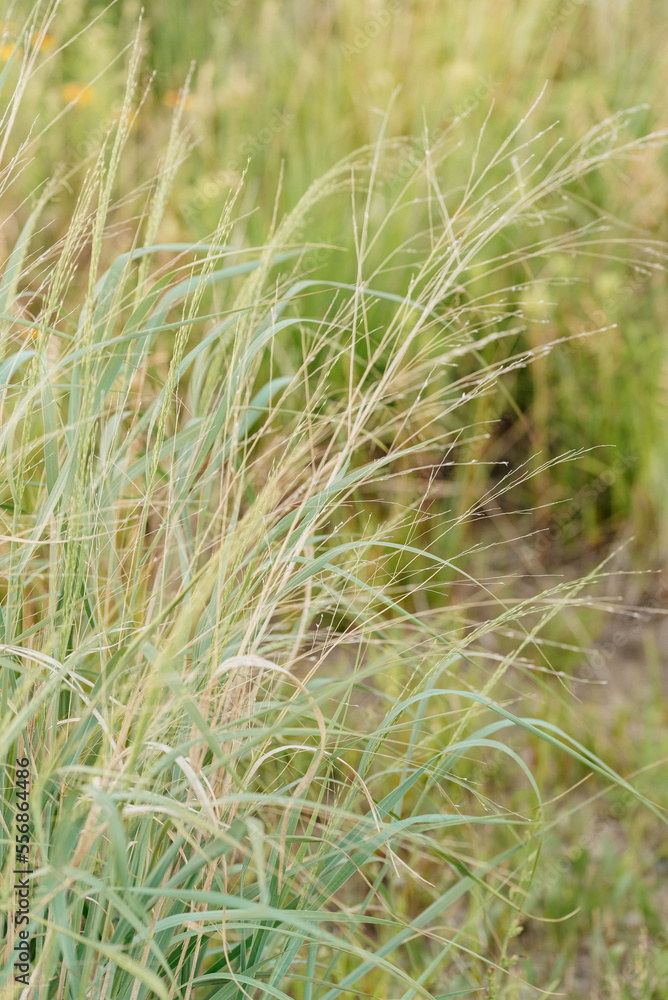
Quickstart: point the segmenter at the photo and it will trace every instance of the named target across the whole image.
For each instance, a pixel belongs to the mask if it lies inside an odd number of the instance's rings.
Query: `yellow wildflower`
[[[55,44],[55,37],[47,33],[42,34],[38,33],[32,37],[32,46],[42,51],[52,49]]]
[[[174,90],[168,90],[163,97],[162,103],[169,108],[175,108],[181,99],[181,92]],[[187,109],[194,107],[194,98],[192,95],[188,95],[185,99],[184,107]]]
[[[125,130],[130,131],[135,127],[136,121],[136,112],[131,109],[117,113],[113,118],[113,123],[121,125]]]
[[[15,45],[12,43],[8,43],[0,46],[0,58],[5,62],[9,60],[13,54],[15,50]]]
[[[78,102],[87,105],[92,103],[94,99],[94,95],[92,89],[87,85],[74,82],[70,82],[62,87],[62,93],[63,97],[67,103]]]

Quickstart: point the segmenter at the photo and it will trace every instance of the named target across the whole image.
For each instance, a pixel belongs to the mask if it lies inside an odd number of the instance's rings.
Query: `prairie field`
[[[4,3],[0,39],[0,703],[0,996],[12,1000],[443,1000],[450,999],[668,1000],[668,576],[668,285],[668,6],[661,0],[214,0],[20,0]]]

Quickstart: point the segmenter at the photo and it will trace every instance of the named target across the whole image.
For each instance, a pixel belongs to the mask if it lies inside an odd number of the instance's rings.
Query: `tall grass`
[[[243,184],[230,196],[213,235],[200,245],[159,242],[161,222],[182,149],[183,94],[166,156],[133,233],[119,232],[113,216],[118,173],[140,93],[135,48],[122,113],[79,190],[67,234],[45,251],[38,227],[55,185],[39,198],[4,268],[2,283],[1,566],[2,762],[9,783],[16,757],[30,757],[35,871],[31,879],[35,953],[30,987],[12,986],[14,829],[12,795],[3,794],[3,984],[7,997],[220,1000],[252,998],[441,997],[517,986],[513,950],[549,823],[539,786],[517,747],[516,733],[570,757],[604,789],[614,784],[660,812],[593,752],[545,719],[516,713],[510,675],[526,686],[537,684],[533,661],[552,669],[540,633],[566,607],[579,604],[596,578],[552,586],[532,600],[499,599],[492,583],[475,583],[461,531],[484,505],[550,467],[539,461],[514,468],[480,493],[475,476],[465,504],[439,514],[429,502],[462,450],[491,432],[479,404],[503,391],[505,378],[548,355],[554,337],[509,350],[529,321],[506,287],[518,264],[615,251],[614,238],[596,223],[575,228],[552,211],[552,202],[581,177],[665,142],[663,132],[625,140],[619,117],[605,123],[567,152],[543,134],[527,141],[528,117],[489,156],[481,152],[451,192],[443,187],[452,137],[417,161],[390,200],[380,184],[406,159],[406,144],[384,139],[344,160],[314,185],[255,250],[240,250],[233,235]],[[303,223],[322,203],[346,195],[356,280],[332,280],[312,269],[315,247],[303,245]],[[520,808],[481,792],[470,774],[506,758],[526,791]],[[430,226],[387,254],[383,228],[417,208],[428,211]],[[465,583],[489,602],[482,612],[454,601],[454,583]],[[655,267],[660,247],[626,242],[626,252]],[[411,273],[405,294],[387,288],[396,267]],[[542,211],[551,219],[539,238],[525,223]],[[409,470],[418,495],[394,490]],[[485,640],[500,636],[501,651],[490,652]]]
[[[636,136],[667,125],[661,95],[668,81],[664,44],[667,7],[659,0],[598,0],[540,3],[535,0],[472,0],[467,5],[439,0],[342,2],[216,0],[186,8],[177,0],[145,4],[143,83],[155,71],[144,114],[135,122],[118,178],[119,192],[133,188],[136,162],[149,160],[169,129],[170,105],[193,60],[198,64],[186,113],[193,152],[179,174],[163,220],[162,240],[205,240],[244,171],[234,246],[263,244],[277,201],[280,215],[296,206],[306,188],[337,160],[375,137],[382,113],[398,89],[386,134],[416,136],[417,158],[462,115],[467,117],[450,152],[446,189],[467,175],[480,128],[488,114],[484,157],[491,156],[549,82],[531,123],[534,133],[555,124],[570,146],[598,123],[633,105],[639,108],[629,133]],[[631,534],[657,570],[665,560],[666,486],[661,465],[653,459],[666,432],[663,403],[666,356],[659,330],[666,304],[663,280],[654,269],[632,271],[612,258],[579,256],[576,276],[564,258],[564,271],[583,280],[553,302],[535,285],[535,306],[557,338],[603,325],[612,328],[603,338],[581,340],[507,382],[512,402],[498,397],[488,409],[500,421],[483,454],[492,467],[510,451],[520,461],[539,449],[544,460],[583,446],[612,445],[618,449],[611,485],[586,504],[558,539],[570,554]],[[24,202],[61,161],[70,181],[49,206],[46,222],[60,236],[67,226],[81,178],[121,106],[125,52],[138,9],[134,0],[121,0],[109,6],[75,0],[57,9],[38,45],[20,35],[20,12],[58,7],[13,0],[5,6],[0,61],[15,49],[8,83],[13,84],[24,57],[33,59],[34,84],[24,88],[16,135],[7,148],[14,154],[30,128],[33,135],[6,195],[0,254],[9,252],[18,235]],[[619,235],[665,241],[666,177],[664,153],[656,147],[621,170],[593,171],[576,183],[564,211],[575,228],[601,213],[611,217]],[[564,463],[509,502],[517,508],[581,496],[611,473],[610,451],[593,450],[583,463]],[[303,236],[308,242],[342,245],[347,251],[327,258],[327,278],[339,281],[355,281],[354,235],[340,200],[328,199],[310,216]],[[402,245],[429,224],[426,204],[421,213],[395,213],[383,231],[386,246]],[[406,295],[406,267],[385,274],[386,287]],[[534,262],[533,279],[554,279],[548,262]],[[582,417],[578,401],[593,392],[597,401]],[[526,272],[518,267],[509,286],[522,285]],[[637,398],[645,400],[643,420],[638,417]]]

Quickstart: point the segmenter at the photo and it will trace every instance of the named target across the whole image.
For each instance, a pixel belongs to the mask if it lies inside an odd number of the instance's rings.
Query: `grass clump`
[[[213,234],[201,244],[158,241],[184,143],[180,130],[186,92],[178,102],[167,155],[133,231],[116,208],[115,190],[140,92],[135,48],[121,115],[80,188],[67,232],[53,247],[41,248],[37,228],[57,185],[45,189],[9,257],[0,289],[2,318],[1,694],[3,770],[11,778],[17,756],[31,759],[33,969],[27,994],[47,998],[234,1000],[265,997],[331,1000],[368,992],[381,996],[515,995],[526,986],[514,950],[540,870],[542,841],[559,819],[543,799],[525,749],[542,745],[600,781],[661,820],[661,809],[585,745],[521,702],[553,668],[543,633],[565,608],[578,607],[600,575],[548,586],[535,597],[499,595],[493,581],[476,582],[465,528],[486,505],[548,471],[550,462],[521,463],[488,487],[474,473],[505,380],[547,356],[555,339],[532,337],[531,317],[508,290],[532,293],[534,282],[513,277],[532,262],[603,252],[611,240],[596,221],[577,227],[552,214],[543,237],[527,239],[526,219],[609,160],[660,145],[663,133],[618,142],[621,122],[614,118],[569,151],[521,136],[526,120],[488,157],[482,150],[454,193],[441,185],[450,139],[415,164],[389,202],[380,184],[407,146],[384,138],[332,168],[254,250],[238,245],[242,183],[230,197]],[[324,203],[345,197],[354,250],[351,281],[315,273],[303,228]],[[13,804],[3,798],[3,988],[13,997],[12,871],[15,865]],[[431,503],[451,465],[475,469],[457,504]],[[387,249],[384,230],[399,214],[430,220],[409,243]],[[660,251],[650,245],[643,257],[654,267]],[[463,584],[477,601],[455,599]],[[408,275],[397,291],[395,269]]]

